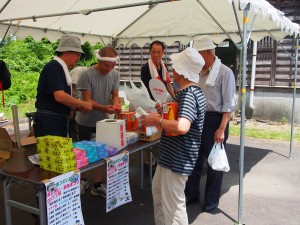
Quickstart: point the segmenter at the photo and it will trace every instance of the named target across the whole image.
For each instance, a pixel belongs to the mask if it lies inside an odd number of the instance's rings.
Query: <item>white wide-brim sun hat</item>
[[[199,79],[199,75],[202,68],[205,64],[205,62],[202,56],[194,48],[188,47],[183,51],[179,53],[175,53],[170,56],[172,63],[173,69],[180,75],[184,77],[190,81],[196,83],[198,83]]]

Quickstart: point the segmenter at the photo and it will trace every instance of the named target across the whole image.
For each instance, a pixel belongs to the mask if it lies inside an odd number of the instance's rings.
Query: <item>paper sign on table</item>
[[[47,218],[47,225],[60,225],[69,224],[84,225],[81,207],[80,190],[80,173],[72,171],[53,178],[50,180],[45,181],[46,191]]]
[[[106,208],[106,213],[124,204],[132,201],[131,192],[129,182],[129,152],[125,151],[125,152],[109,158],[107,161],[107,194],[106,201],[107,199]]]

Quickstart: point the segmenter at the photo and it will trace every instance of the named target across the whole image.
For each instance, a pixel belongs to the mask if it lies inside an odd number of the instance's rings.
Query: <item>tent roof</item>
[[[106,44],[116,40],[118,44],[130,45],[135,43],[141,46],[155,39],[163,40],[168,46],[177,41],[186,44],[197,36],[205,34],[211,35],[217,44],[228,37],[224,32],[225,30],[234,42],[240,42],[240,35],[232,5],[234,2],[240,27],[242,27],[243,13],[239,8],[244,8],[247,3],[251,4],[249,15],[249,30],[254,19],[253,30],[251,34],[251,39],[257,41],[266,36],[271,36],[278,41],[288,35],[299,34],[300,28],[298,24],[293,23],[281,12],[264,0],[190,0],[172,1],[148,6],[150,2],[156,3],[164,0],[143,1],[133,0],[67,0],[63,1],[59,0],[0,0],[0,7],[4,8],[0,15],[0,35],[3,36],[10,21],[12,25],[9,30],[9,34],[15,33],[18,39],[30,35],[37,39],[45,37],[52,41],[57,40],[64,33],[77,33],[83,42],[87,40],[92,43],[99,42]],[[3,7],[8,2],[7,7]]]

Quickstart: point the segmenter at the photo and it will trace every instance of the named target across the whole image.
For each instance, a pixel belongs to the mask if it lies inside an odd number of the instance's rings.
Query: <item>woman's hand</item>
[[[150,126],[158,126],[160,121],[161,117],[158,113],[149,113],[149,114],[145,116],[141,116],[140,119],[140,120],[142,124],[143,125],[147,127]]]

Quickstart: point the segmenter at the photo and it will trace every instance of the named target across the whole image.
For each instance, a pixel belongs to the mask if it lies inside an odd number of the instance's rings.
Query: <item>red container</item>
[[[118,117],[119,119],[123,119],[125,120],[126,128],[127,131],[138,131],[138,120],[135,116],[135,112],[122,112],[117,115],[119,115]]]
[[[168,103],[163,103],[163,118],[167,120],[177,120],[178,114],[178,103],[176,102],[166,102]],[[178,136],[178,134],[173,133],[166,131],[165,130],[165,135],[168,136]]]

